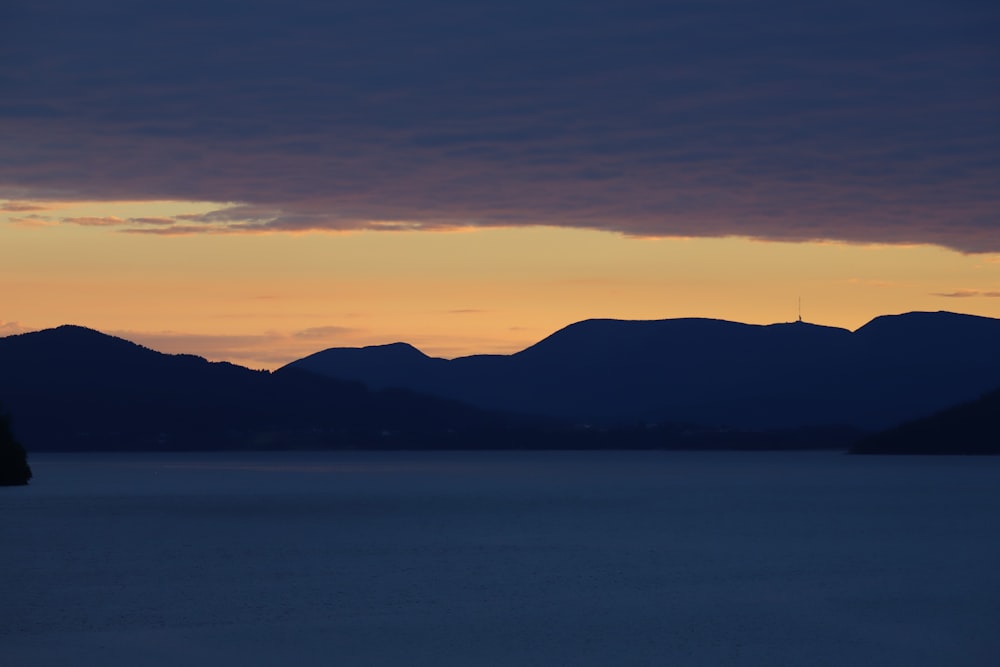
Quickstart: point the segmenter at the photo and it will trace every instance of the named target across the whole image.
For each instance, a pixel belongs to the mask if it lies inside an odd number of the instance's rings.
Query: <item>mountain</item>
[[[877,318],[856,331],[798,323],[762,326],[703,319],[647,321],[587,320],[567,327],[514,355],[481,355],[449,360],[433,358],[406,344],[323,351],[271,373],[185,355],[168,355],[82,327],[68,326],[0,339],[0,400],[14,417],[14,435],[30,450],[329,448],[763,448],[846,447],[860,430],[882,429],[976,397],[993,388],[1000,377],[1000,320],[949,313],[913,313]]]
[[[1000,388],[975,400],[955,406],[926,417],[905,423],[862,439],[851,449],[851,453],[862,454],[1000,454]]]
[[[487,409],[540,414],[594,424],[686,422],[724,428],[753,429],[789,429],[837,424],[866,429],[880,429],[971,398],[991,389],[1000,373],[1000,320],[945,312],[918,312],[876,318],[855,332],[800,322],[762,326],[707,319],[675,319],[652,321],[588,320],[568,326],[527,349],[512,355],[481,355],[448,360],[432,358],[405,344],[357,348],[333,348],[306,357],[286,366],[362,383],[372,388],[396,387],[463,401]]]
[[[440,443],[469,433],[496,432],[512,425],[508,418],[451,401],[395,390],[371,391],[358,382],[345,382],[294,369],[273,372],[254,371],[228,363],[213,363],[196,356],[163,354],[125,340],[80,327],[66,325],[54,329],[0,338],[0,402],[14,415],[17,438],[31,450],[193,449],[420,446],[429,442]]]

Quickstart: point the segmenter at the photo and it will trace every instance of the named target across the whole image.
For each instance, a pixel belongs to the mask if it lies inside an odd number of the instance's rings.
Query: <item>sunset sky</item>
[[[805,320],[854,329],[878,314],[945,309],[1000,318],[1000,6],[994,1],[785,1],[445,1],[13,0],[0,6],[0,335],[75,322],[161,349],[270,369],[325,347],[407,341],[436,356],[515,351],[574,321],[591,317],[642,319],[695,316],[761,323],[795,320],[800,296]]]

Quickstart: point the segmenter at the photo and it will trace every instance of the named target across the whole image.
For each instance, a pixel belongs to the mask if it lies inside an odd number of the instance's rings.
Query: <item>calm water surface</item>
[[[832,453],[535,452],[435,453],[39,454],[31,457],[36,479],[29,488],[0,489],[3,522],[0,558],[0,650],[11,665],[554,665],[1000,665],[1000,458],[851,457]]]

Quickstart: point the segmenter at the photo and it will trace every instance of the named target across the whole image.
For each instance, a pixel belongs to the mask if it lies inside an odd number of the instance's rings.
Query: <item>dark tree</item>
[[[26,451],[15,438],[11,430],[9,417],[0,409],[0,486],[25,485],[31,479],[32,473],[27,461]]]

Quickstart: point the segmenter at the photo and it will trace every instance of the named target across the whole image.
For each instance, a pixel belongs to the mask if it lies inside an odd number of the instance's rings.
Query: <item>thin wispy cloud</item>
[[[117,216],[87,216],[65,217],[59,218],[60,224],[76,225],[88,227],[115,227],[124,232],[131,232],[165,234],[175,234],[217,232],[227,231],[225,227],[213,226],[209,227],[187,224],[179,224],[179,222],[197,216],[182,215],[173,217],[131,217],[125,218]]]
[[[117,227],[126,224],[127,220],[114,216],[105,216],[101,217],[95,216],[81,216],[79,217],[65,217],[60,219],[62,223],[67,224],[94,227]]]
[[[348,335],[356,334],[358,330],[354,328],[339,326],[324,326],[320,327],[314,327],[298,331],[292,334],[293,338],[306,340],[331,340]]]
[[[58,225],[58,223],[49,217],[36,214],[30,214],[25,216],[15,216],[7,218],[8,223],[20,227],[32,228],[49,227]]]
[[[196,350],[199,355],[211,360],[226,360],[253,368],[276,368],[318,351],[332,347],[356,347],[407,340],[429,355],[453,357],[456,349],[471,348],[496,353],[511,353],[525,348],[531,341],[514,341],[498,338],[471,337],[459,334],[449,337],[394,334],[390,332],[383,334],[375,341],[371,340],[372,332],[362,328],[328,325],[292,331],[272,331],[257,335],[209,334],[169,331],[114,330],[106,333],[132,341],[157,351],[172,354],[186,354]],[[9,333],[28,331],[16,323],[0,324],[0,333],[9,328]]]
[[[129,227],[120,229],[121,233],[136,234],[140,234],[162,236],[178,236],[204,234],[220,234],[227,233],[228,229],[225,227],[211,227],[192,225],[177,224],[173,225],[158,227]]]
[[[34,330],[23,325],[19,322],[6,322],[0,321],[0,337],[25,333]]]
[[[132,217],[127,219],[130,224],[166,226],[176,224],[176,220],[168,217]]]
[[[107,333],[132,341],[161,352],[175,354],[189,353],[193,350],[198,350],[198,354],[212,360],[227,360],[253,367],[276,367],[330,346],[339,345],[349,345],[363,332],[354,328],[335,326],[324,326],[295,331],[274,331],[256,335],[205,334],[174,331],[151,331],[120,330]]]
[[[0,102],[0,195],[21,201],[162,199],[237,203],[171,224],[130,220],[121,231],[166,235],[368,229],[438,230],[474,226],[553,225],[615,231],[638,237],[733,236],[792,241],[826,239],[879,243],[933,243],[971,252],[1000,251],[1000,91],[1000,8],[993,2],[846,1],[829,6],[783,0],[762,4],[723,0],[695,3],[523,0],[484,4],[454,0],[342,2],[246,0],[236,7],[223,0],[135,3],[56,1],[20,4],[5,19],[5,56],[0,62],[7,103]]]
[[[991,291],[987,290],[963,289],[950,292],[937,292],[932,294],[935,296],[953,298],[978,298],[982,297],[987,298],[1000,298],[1000,290]]]
[[[48,210],[49,207],[42,205],[31,203],[9,201],[7,202],[0,202],[0,211],[7,212],[30,212]]]

